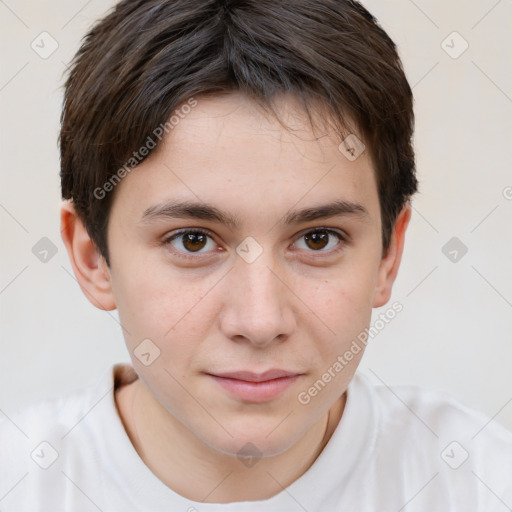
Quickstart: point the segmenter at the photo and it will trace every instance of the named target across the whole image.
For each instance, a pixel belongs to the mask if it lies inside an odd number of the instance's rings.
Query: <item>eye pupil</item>
[[[205,244],[207,239],[206,235],[199,233],[190,233],[183,235],[183,246],[188,250],[193,251],[191,252],[197,251],[203,248]]]
[[[315,232],[307,234],[304,237],[309,247],[316,250],[323,249],[328,243],[329,235],[327,232],[323,232],[317,231],[319,232]]]

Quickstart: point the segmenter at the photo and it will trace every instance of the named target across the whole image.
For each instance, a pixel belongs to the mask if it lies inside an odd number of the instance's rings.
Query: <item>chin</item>
[[[292,436],[289,429],[284,429],[280,432],[277,432],[275,421],[273,425],[266,428],[244,428],[226,425],[225,427],[233,437],[229,436],[226,432],[215,438],[211,439],[211,431],[206,433],[205,437],[201,436],[204,442],[213,449],[223,454],[233,457],[238,457],[243,463],[245,459],[250,460],[277,456],[285,452],[293,446],[301,437],[301,433],[299,432]]]

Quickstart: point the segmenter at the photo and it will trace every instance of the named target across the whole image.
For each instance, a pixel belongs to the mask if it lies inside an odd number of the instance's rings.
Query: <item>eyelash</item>
[[[309,234],[313,234],[317,232],[326,233],[333,235],[339,239],[339,243],[337,248],[326,251],[318,250],[320,251],[315,251],[311,250],[306,252],[332,255],[341,251],[348,242],[348,235],[328,228],[317,227],[305,232],[299,236],[297,240],[299,240]],[[167,237],[162,241],[163,245],[170,245],[172,241],[181,236],[192,233],[195,234],[199,234],[207,236],[213,240],[213,233],[202,228],[189,228],[178,231]],[[202,253],[185,253],[174,249],[173,252],[182,258],[190,260],[196,260]]]

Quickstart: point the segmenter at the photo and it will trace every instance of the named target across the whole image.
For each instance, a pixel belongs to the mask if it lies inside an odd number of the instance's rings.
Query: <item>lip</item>
[[[274,369],[258,374],[246,371],[227,372],[215,374],[207,374],[214,380],[225,390],[231,394],[243,400],[251,402],[265,402],[276,398],[281,394],[297,380],[301,374],[279,369]]]
[[[296,372],[288,371],[281,369],[272,369],[261,373],[256,373],[248,371],[241,371],[227,372],[211,374],[218,377],[227,378],[245,381],[250,382],[262,382],[280,378],[294,376],[299,374]]]

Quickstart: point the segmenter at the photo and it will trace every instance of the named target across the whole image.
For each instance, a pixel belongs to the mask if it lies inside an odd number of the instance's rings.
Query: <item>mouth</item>
[[[227,372],[214,374],[206,374],[211,378],[223,389],[233,396],[245,401],[258,403],[265,402],[275,399],[294,383],[302,374],[279,369],[275,369],[258,374],[246,371]]]

